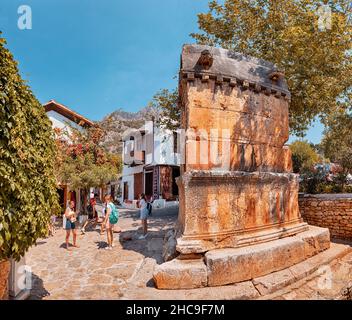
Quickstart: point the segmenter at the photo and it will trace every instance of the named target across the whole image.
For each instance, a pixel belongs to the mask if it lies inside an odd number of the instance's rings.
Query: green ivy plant
[[[19,260],[31,246],[35,244],[37,239],[46,235],[50,216],[56,213],[59,207],[54,170],[54,165],[56,150],[53,130],[44,109],[20,75],[15,61],[9,50],[5,47],[6,41],[2,38],[0,32],[0,260],[11,258]]]

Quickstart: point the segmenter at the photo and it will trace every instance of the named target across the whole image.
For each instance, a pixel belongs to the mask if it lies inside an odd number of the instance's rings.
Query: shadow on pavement
[[[95,241],[95,245],[96,243],[97,245],[98,250],[106,248],[108,245],[106,241]]]
[[[127,217],[133,219],[132,227],[139,227],[139,230],[124,230],[120,233],[119,240],[123,249],[137,252],[143,255],[147,258],[154,258],[159,265],[163,262],[162,256],[163,244],[163,240],[166,232],[173,227],[178,215],[178,207],[174,208],[167,208],[154,210],[148,220],[148,235],[146,239],[140,240],[137,238],[142,234],[141,223],[139,217],[139,210],[126,210],[120,214],[120,219]]]
[[[45,297],[50,296],[50,293],[44,288],[43,281],[40,277],[33,273],[32,276],[32,287],[30,295],[28,299],[29,300],[41,300]]]
[[[36,243],[37,247],[39,245],[43,245],[47,243],[47,241],[37,241]]]

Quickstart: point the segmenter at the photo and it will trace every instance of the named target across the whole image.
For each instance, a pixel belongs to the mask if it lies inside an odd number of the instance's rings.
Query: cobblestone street
[[[120,209],[120,217],[118,225],[122,229],[122,233],[114,233],[115,239],[115,246],[112,251],[104,250],[106,243],[106,235],[100,235],[99,227],[94,230],[89,230],[82,236],[78,229],[78,242],[79,248],[72,248],[72,251],[66,251],[64,241],[66,232],[60,228],[53,237],[39,240],[36,247],[32,247],[27,255],[27,264],[32,268],[33,276],[33,287],[30,299],[113,299],[126,298],[133,293],[132,287],[142,287],[153,286],[150,282],[154,265],[161,262],[163,238],[165,231],[171,227],[176,217],[176,209],[168,209],[168,213],[163,212],[150,219],[148,240],[137,240],[137,231],[140,225],[138,217],[139,213],[135,210]],[[133,240],[121,241],[125,237],[131,237]]]
[[[132,210],[120,209],[120,217],[118,225],[122,229],[121,233],[115,233],[115,248],[111,251],[104,250],[106,243],[106,235],[100,235],[100,229],[87,231],[85,235],[78,235],[79,248],[72,248],[72,251],[66,251],[64,242],[65,231],[59,228],[54,237],[39,240],[36,247],[32,247],[26,256],[27,264],[32,268],[33,276],[33,286],[30,299],[66,299],[70,300],[81,299],[156,299],[181,300],[194,299],[198,300],[209,299],[330,299],[341,298],[341,292],[351,289],[352,254],[350,244],[341,244],[333,242],[331,247],[324,255],[329,256],[335,256],[340,252],[345,252],[338,258],[325,264],[331,268],[333,279],[332,289],[320,290],[317,285],[320,280],[320,276],[318,271],[270,295],[261,295],[251,280],[232,285],[185,290],[157,290],[152,279],[153,270],[156,264],[162,263],[162,254],[163,239],[165,232],[174,225],[177,215],[177,208],[159,210],[153,214],[149,222],[149,234],[146,240],[137,240],[139,226],[138,211]],[[267,276],[270,281],[280,281],[286,271],[284,270]],[[314,257],[296,266],[305,269],[308,275],[309,266],[313,264]],[[132,238],[131,240],[121,241],[125,238]]]

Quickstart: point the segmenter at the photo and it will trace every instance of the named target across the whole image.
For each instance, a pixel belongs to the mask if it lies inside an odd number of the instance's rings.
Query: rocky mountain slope
[[[103,129],[107,131],[107,134],[104,140],[103,145],[111,152],[117,154],[121,154],[122,150],[122,144],[121,139],[122,135],[127,129],[132,128],[138,128],[142,126],[146,121],[152,120],[152,117],[157,118],[159,114],[158,110],[150,106],[144,108],[137,112],[129,112],[119,109],[115,111],[103,118],[104,119],[98,123]]]

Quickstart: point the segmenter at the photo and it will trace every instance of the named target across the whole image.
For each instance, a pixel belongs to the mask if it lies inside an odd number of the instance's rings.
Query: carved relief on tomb
[[[239,230],[244,228],[245,223],[245,213],[247,209],[246,204],[246,202],[244,198],[239,196],[239,193],[234,190],[232,197],[233,197],[233,200],[231,204],[232,219],[233,223],[232,223],[234,231],[235,230]]]
[[[209,219],[208,228],[208,232],[211,233],[215,233],[219,231],[218,218],[219,220],[219,202],[218,195],[216,194],[210,194],[210,192],[207,196],[207,202],[206,206],[208,221]],[[223,205],[222,203],[221,206]]]

